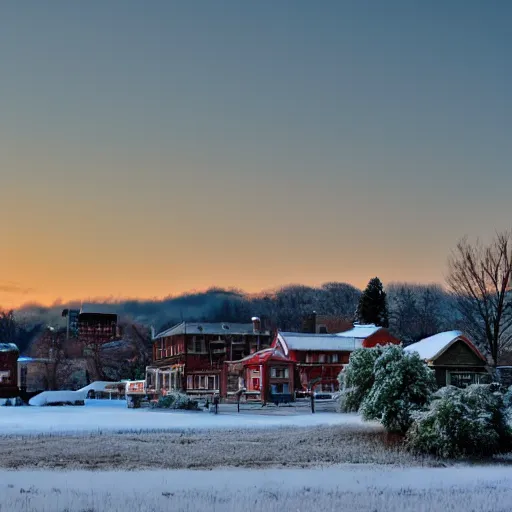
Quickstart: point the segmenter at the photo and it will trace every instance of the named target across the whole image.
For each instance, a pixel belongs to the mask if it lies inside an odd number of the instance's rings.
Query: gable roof
[[[249,355],[238,361],[238,363],[249,364],[261,364],[270,360],[286,362],[290,363],[292,361],[277,348],[267,348]]]
[[[371,324],[354,324],[353,328],[347,331],[337,333],[337,336],[348,338],[365,339],[371,336],[382,329],[382,327]]]
[[[458,341],[464,342],[478,357],[484,361],[486,361],[485,357],[461,331],[454,330],[440,333],[424,339],[408,346],[404,350],[407,352],[417,352],[422,360],[431,361],[436,359],[446,351],[451,346]]]
[[[354,338],[341,337],[335,334],[316,334],[288,332],[279,332],[276,340],[282,344],[285,355],[288,355],[289,350],[306,351],[351,351],[362,347],[362,342]]]
[[[19,352],[18,346],[13,343],[0,343],[0,352]]]
[[[204,334],[223,335],[233,334],[238,335],[245,335],[254,334],[254,328],[253,323],[231,323],[227,322],[211,323],[203,323],[199,322],[195,323],[186,322],[182,322],[160,333],[155,337],[153,338],[154,340],[166,337],[183,334],[204,335]],[[259,332],[263,335],[268,334],[268,332]]]

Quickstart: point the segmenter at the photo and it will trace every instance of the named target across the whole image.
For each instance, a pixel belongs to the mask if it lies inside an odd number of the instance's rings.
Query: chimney
[[[317,321],[316,317],[317,317],[316,311],[314,311],[304,319],[302,328],[302,332],[305,333],[316,333],[316,325]]]
[[[252,317],[253,328],[253,332],[256,334],[260,332],[261,330],[261,321],[259,317]]]

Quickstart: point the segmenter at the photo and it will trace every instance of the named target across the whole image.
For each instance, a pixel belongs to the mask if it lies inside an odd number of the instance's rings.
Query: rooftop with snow
[[[417,352],[421,358],[427,361],[435,360],[457,341],[462,341],[472,349],[477,356],[485,360],[485,358],[464,334],[462,331],[454,330],[452,331],[442,332],[410,345],[403,349],[407,352]]]

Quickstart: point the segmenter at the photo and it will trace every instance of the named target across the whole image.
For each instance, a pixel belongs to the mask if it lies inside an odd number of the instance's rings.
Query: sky
[[[155,298],[216,285],[258,292],[294,282],[315,285],[328,281],[345,281],[362,288],[373,275],[387,281],[444,282],[448,254],[462,235],[486,237],[510,226],[512,218],[512,66],[512,3],[505,0],[357,1],[159,1],[106,0],[40,2],[8,0],[0,3],[0,217],[3,221],[0,248],[0,307],[14,307],[31,300],[43,303],[100,297]]]

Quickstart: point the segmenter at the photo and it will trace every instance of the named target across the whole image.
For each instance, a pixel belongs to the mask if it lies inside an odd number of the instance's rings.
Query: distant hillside
[[[158,330],[183,320],[208,321],[224,320],[229,321],[249,321],[253,315],[264,315],[286,328],[299,325],[303,316],[317,310],[323,313],[352,317],[361,292],[353,286],[342,283],[328,283],[317,288],[298,285],[291,285],[263,295],[248,295],[241,291],[213,288],[204,292],[190,293],[158,300],[129,300],[116,302],[108,301],[91,301],[102,305],[102,310],[112,311],[123,317],[145,325],[154,325]],[[45,307],[37,305],[27,305],[16,312],[18,320],[30,326],[42,323],[56,326],[64,323],[60,313],[66,307],[79,307],[79,304],[61,304],[51,307]]]
[[[104,309],[118,314],[123,321],[130,321],[149,326],[153,326],[159,331],[182,321],[216,321],[249,322],[252,316],[265,316],[277,327],[283,330],[299,330],[305,316],[316,310],[318,314],[339,316],[352,321],[361,294],[360,290],[346,283],[330,282],[317,287],[290,285],[265,294],[249,295],[241,291],[213,288],[204,292],[190,293],[158,300],[95,301]],[[409,342],[424,334],[454,327],[458,319],[448,294],[438,285],[391,284],[387,286],[390,311],[390,328]],[[76,304],[61,305],[50,307],[28,305],[16,311],[16,318],[24,336],[23,342],[45,325],[59,326],[64,324],[64,319],[60,316],[64,307],[80,307]]]

